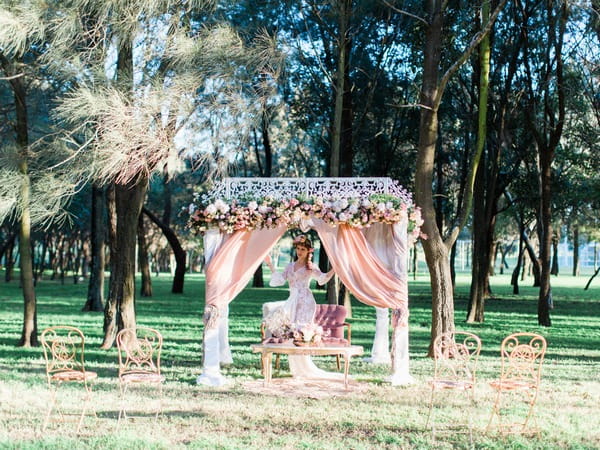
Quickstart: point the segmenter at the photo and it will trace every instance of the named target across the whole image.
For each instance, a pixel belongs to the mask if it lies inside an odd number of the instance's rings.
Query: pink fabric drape
[[[318,219],[314,219],[313,224],[327,253],[333,268],[341,280],[360,301],[368,305],[385,308],[400,309],[406,309],[408,297],[406,280],[400,279],[384,266],[360,230],[343,224],[333,228]]]
[[[229,236],[216,251],[206,269],[206,305],[211,305],[220,308],[228,304],[243,290],[255,271],[275,244],[286,230],[286,226],[281,226],[277,228],[267,228],[249,231],[245,230],[238,231]]]

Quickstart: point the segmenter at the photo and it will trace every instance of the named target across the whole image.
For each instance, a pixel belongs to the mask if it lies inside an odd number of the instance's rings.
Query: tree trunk
[[[150,211],[143,206],[142,211],[147,217],[160,228],[170,245],[175,257],[176,265],[172,287],[172,293],[183,293],[184,280],[186,269],[186,258],[187,256],[185,251],[182,247],[177,236],[171,227],[166,226]]]
[[[418,249],[418,245],[416,241],[413,245],[412,264],[413,280],[416,280],[417,273],[418,259],[418,255],[417,251]]]
[[[104,293],[105,245],[105,232],[106,234],[105,220],[104,189],[92,185],[91,237],[91,268],[88,286],[87,300],[82,310],[85,311],[103,311]]]
[[[523,232],[521,231],[519,241],[519,248],[517,261],[511,277],[511,284],[513,287],[513,294],[518,295],[519,293],[519,277],[522,265],[523,264],[524,252]],[[522,228],[521,223],[519,228]]]
[[[579,263],[579,227],[576,223],[573,228],[573,270],[572,274],[574,277],[578,276],[580,272]]]
[[[263,147],[264,151],[265,165],[264,172],[262,169],[261,160],[258,148],[258,141],[256,137],[256,132],[254,133],[255,151],[260,174],[264,177],[272,177],[272,166],[273,154],[269,130],[270,120],[270,116],[266,106],[263,106],[261,121],[261,130]],[[261,288],[265,286],[263,272],[263,265],[260,263],[253,276],[252,286]]]
[[[12,273],[14,264],[13,255],[13,251],[16,238],[17,234],[13,233],[9,238],[2,253],[4,254],[5,258],[5,282],[10,282],[12,279]]]
[[[350,19],[352,15],[352,0],[337,0],[338,12],[337,63],[335,76],[334,95],[334,113],[332,130],[330,164],[329,171],[331,177],[345,176],[352,168],[352,153],[351,149],[352,141],[351,93],[348,85],[349,81],[349,55],[351,43],[349,33]],[[327,285],[327,300],[329,304],[340,304],[344,301],[349,318],[352,314],[350,302],[339,298],[341,281],[335,274]],[[345,174],[341,174],[342,166],[343,160]],[[350,154],[341,155],[349,150]]]
[[[600,272],[600,265],[595,271],[586,284],[584,290],[588,290],[590,285],[592,281]]]
[[[559,273],[558,251],[558,238],[555,234],[552,239],[552,258],[551,271],[551,275],[557,276]]]
[[[117,332],[124,328],[132,328],[136,326],[135,311],[135,282],[136,236],[138,220],[145,198],[148,185],[148,179],[142,175],[125,185],[115,185],[116,243],[114,250],[115,259],[111,258],[111,274],[109,286],[109,294],[105,308],[104,329],[104,339],[101,348],[106,349],[112,347]]]
[[[541,191],[540,212],[542,232],[542,238],[540,244],[540,263],[542,267],[538,303],[538,324],[546,327],[553,326],[550,317],[550,311],[553,307],[552,292],[550,284],[550,250],[552,243],[552,163],[556,149],[560,142],[565,120],[565,94],[566,88],[563,75],[563,46],[569,9],[567,1],[556,5],[559,11],[553,12],[554,3],[548,1],[546,5],[548,18],[549,36],[549,45],[552,49],[553,56],[547,56],[545,64],[549,77],[555,69],[556,85],[556,92],[550,94],[546,91],[545,95],[555,95],[558,99],[558,105],[555,112],[546,104],[543,110],[543,123],[550,125],[544,126],[543,133],[534,128],[533,132],[538,148],[541,183]],[[529,116],[528,121],[533,123],[533,117]],[[534,103],[536,99],[531,98],[530,102]],[[544,89],[551,89],[547,85]]]
[[[485,163],[479,166],[475,185],[473,207],[473,239],[472,262],[472,274],[469,301],[467,312],[467,323],[480,323],[484,321],[485,300],[489,297],[489,271],[491,256],[492,237],[490,234],[489,223],[486,212],[484,177]]]
[[[420,98],[422,106],[420,112],[419,138],[415,182],[415,195],[416,203],[421,209],[424,221],[423,232],[429,237],[422,243],[430,275],[432,294],[432,316],[431,341],[428,354],[433,357],[432,344],[436,337],[442,333],[454,330],[454,305],[450,266],[448,256],[448,249],[444,243],[437,224],[436,212],[434,207],[432,186],[438,131],[438,118],[435,104],[438,93],[438,73],[441,55],[441,40],[443,24],[443,17],[441,1],[435,0],[430,2],[429,21],[425,39],[423,80]]]
[[[552,241],[551,204],[552,195],[551,192],[551,177],[552,175],[551,164],[554,152],[546,151],[541,151],[540,158],[542,184],[541,205],[540,209],[542,220],[542,239],[540,243],[540,263],[541,267],[540,286],[538,302],[538,323],[542,326],[551,326],[550,310],[553,306],[550,278],[551,273],[550,257]]]
[[[478,167],[475,180],[473,195],[473,242],[472,279],[467,318],[467,322],[483,322],[485,301],[489,294],[489,271],[491,259],[491,246],[494,232],[489,229],[489,217],[490,201],[496,193],[490,193],[486,171],[489,164],[493,164],[493,160],[486,158],[484,150],[487,134],[487,110],[489,87],[490,55],[490,38],[488,33],[479,44],[479,88],[478,121],[476,149],[476,155],[480,155],[481,161]],[[484,28],[489,20],[490,10],[490,3],[483,0],[481,11],[481,28]]]
[[[143,297],[152,297],[152,285],[148,254],[148,247],[146,237],[146,233],[144,225],[143,215],[140,213],[138,220],[137,238],[138,240],[138,263],[141,274],[141,284],[140,295]]]
[[[110,270],[109,291],[114,282],[113,279],[116,275],[117,271],[115,264],[119,257],[117,253],[117,224],[116,201],[116,194],[115,185],[111,184],[106,191],[106,201],[108,221],[107,224],[109,251],[109,266]],[[104,315],[104,323],[103,328],[105,335],[105,342],[107,335],[109,338],[105,348],[110,348],[116,334],[117,302],[109,296],[105,304]]]
[[[34,286],[37,286],[37,283],[42,277],[45,264],[45,260],[47,251],[48,243],[48,235],[49,234],[45,233],[42,239],[41,245],[42,247],[36,264],[34,264]],[[2,253],[0,251],[0,259]]]
[[[456,273],[455,266],[456,256],[457,246],[457,242],[454,242],[450,251],[450,262],[451,280],[453,288],[454,289],[456,285]]]
[[[454,330],[454,300],[452,286],[450,282],[451,277],[450,272],[450,268],[447,248],[440,239],[433,240],[430,238],[423,242],[427,263],[430,273],[430,280],[432,292],[432,312],[431,341],[428,352],[429,356],[433,356],[432,349],[433,340],[442,333]]]
[[[530,260],[530,263],[534,278],[533,286],[536,287],[540,286],[541,274],[541,266],[540,262],[537,258],[536,252],[531,243],[524,228],[521,233],[522,238]]]
[[[15,123],[16,141],[19,151],[18,169],[22,176],[20,190],[19,244],[20,279],[24,302],[24,315],[22,332],[18,346],[29,347],[38,345],[37,328],[37,305],[34,285],[32,251],[31,246],[31,227],[30,204],[31,189],[28,168],[28,161],[29,155],[28,148],[29,142],[25,79],[19,76],[11,76],[16,74],[16,69],[2,56],[2,64],[6,75],[10,77],[10,82],[14,97],[16,119]]]
[[[254,273],[252,286],[261,288],[265,286],[264,281],[262,266],[262,264],[261,264]]]

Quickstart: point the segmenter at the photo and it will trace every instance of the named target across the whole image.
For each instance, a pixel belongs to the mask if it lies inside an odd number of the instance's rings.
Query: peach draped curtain
[[[221,244],[216,250],[206,269],[206,305],[212,305],[220,308],[227,305],[243,290],[253,274],[275,244],[286,230],[286,225],[270,229],[266,228],[250,231],[244,230],[235,232],[231,235],[225,238]]]
[[[385,265],[360,229],[343,224],[332,228],[321,220],[313,219],[313,226],[317,231],[335,272],[341,280],[360,301],[371,306],[396,309],[405,306],[407,302],[407,289],[406,280],[399,278],[391,271]],[[396,259],[402,258],[404,255],[396,255]],[[389,248],[392,243],[387,243]]]
[[[407,305],[407,287],[405,277],[400,277],[379,258],[374,247],[360,229],[344,225],[333,227],[318,219],[313,219],[310,224],[317,231],[334,270],[341,280],[360,301],[371,306],[396,309]],[[238,231],[226,237],[215,252],[206,269],[206,305],[212,305],[220,308],[232,301],[244,288],[260,264],[286,230],[285,226],[272,229],[263,229],[248,231]],[[383,247],[396,252],[393,242],[384,243]],[[404,258],[405,254],[397,254],[396,258]]]

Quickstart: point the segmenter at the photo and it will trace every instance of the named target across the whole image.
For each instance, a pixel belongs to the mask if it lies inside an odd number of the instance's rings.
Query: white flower
[[[387,201],[385,205],[387,209],[392,209],[393,207],[393,203],[391,201]]]
[[[339,212],[338,218],[340,222],[344,222],[348,220],[348,216],[345,213],[341,212],[340,214]]]
[[[356,204],[352,204],[348,209],[348,213],[352,215],[356,214],[358,211],[358,206]]]
[[[378,203],[376,209],[380,212],[384,212],[386,210],[386,206],[385,203]]]
[[[204,212],[208,215],[212,215],[216,214],[217,210],[217,207],[213,204],[209,204],[206,208]]]
[[[256,201],[250,201],[248,204],[248,206],[249,210],[253,211],[257,209],[258,207],[258,205]]]
[[[268,211],[268,207],[264,205],[260,205],[259,207],[258,205],[258,212],[261,214],[266,214]]]
[[[215,201],[215,206],[219,212],[220,211],[222,213],[227,213],[230,209],[229,205],[228,205],[220,199],[219,199]]]
[[[196,207],[193,203],[191,204],[190,204],[188,208],[188,212],[190,215],[193,214],[196,209]]]
[[[371,206],[371,202],[367,199],[364,199],[361,204],[361,206],[365,208],[369,208]]]
[[[344,198],[340,200],[339,203],[341,209],[344,209],[348,207],[348,200]]]

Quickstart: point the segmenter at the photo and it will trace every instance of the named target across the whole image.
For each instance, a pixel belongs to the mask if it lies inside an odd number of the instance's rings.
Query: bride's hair
[[[306,235],[302,234],[293,239],[293,244],[294,248],[301,246],[307,249],[308,252],[306,262],[306,269],[309,269],[313,254],[314,249],[310,240]],[[296,254],[296,260],[299,258]]]

